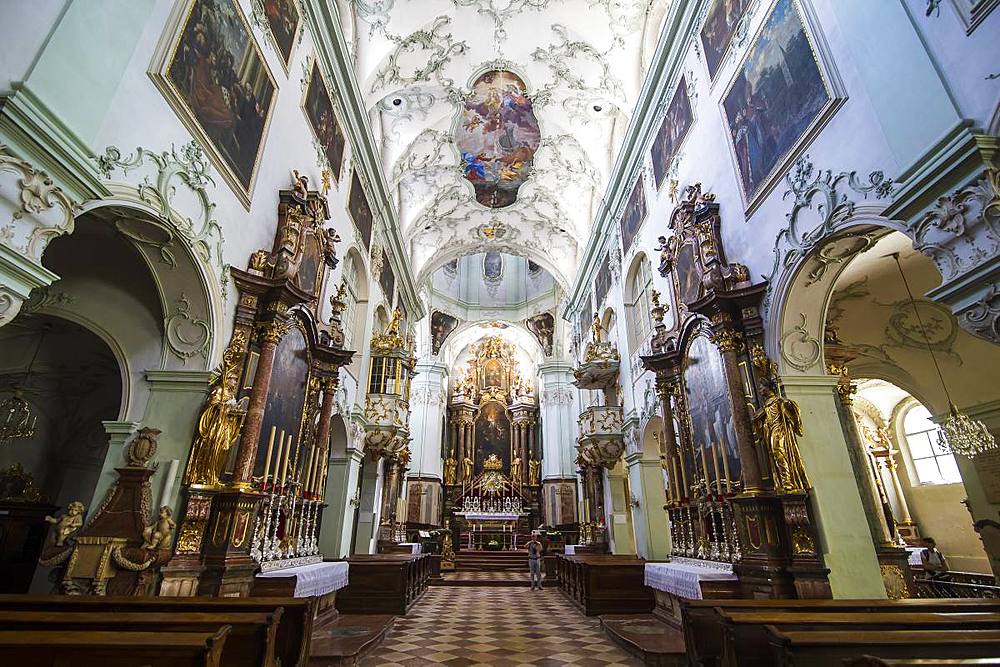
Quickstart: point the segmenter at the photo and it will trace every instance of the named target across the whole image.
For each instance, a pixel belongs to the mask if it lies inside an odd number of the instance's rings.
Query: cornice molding
[[[657,42],[657,47],[649,66],[636,106],[611,173],[611,178],[599,208],[580,263],[580,267],[562,315],[565,320],[572,321],[572,315],[585,299],[601,258],[611,245],[616,242],[615,225],[618,216],[631,193],[631,189],[644,166],[651,139],[657,128],[660,106],[667,103],[674,84],[680,80],[687,52],[698,25],[698,19],[709,0],[675,0],[670,8]]]
[[[381,167],[381,159],[366,109],[366,105],[353,69],[353,56],[342,31],[339,13],[334,0],[304,0],[305,17],[313,38],[318,64],[328,80],[334,83],[346,134],[351,144],[355,169],[360,169],[372,207],[382,223],[389,262],[396,276],[398,289],[411,321],[421,320],[427,314],[419,297],[401,234],[398,216],[389,186]]]

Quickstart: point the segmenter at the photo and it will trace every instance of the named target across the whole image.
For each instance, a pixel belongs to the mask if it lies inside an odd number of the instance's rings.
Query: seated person
[[[925,548],[921,552],[920,557],[924,569],[929,579],[944,579],[948,578],[947,573],[949,569],[947,561],[943,554],[937,549],[935,540],[930,537],[924,537],[922,541]]]

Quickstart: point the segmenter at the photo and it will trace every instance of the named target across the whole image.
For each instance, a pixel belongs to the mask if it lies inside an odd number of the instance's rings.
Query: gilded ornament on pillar
[[[235,398],[240,371],[240,366],[246,347],[246,333],[238,330],[223,355],[222,363],[215,373],[208,396],[197,423],[197,432],[183,482],[188,485],[215,487],[219,486],[219,477],[226,464],[230,447],[239,435],[246,413],[247,397],[238,402]]]
[[[853,400],[853,394],[857,392],[857,387],[852,384],[849,374],[849,369],[846,364],[831,363],[827,363],[826,367],[827,373],[838,377],[838,383],[837,390],[843,402],[849,406]]]
[[[289,322],[280,320],[272,320],[265,323],[260,326],[260,334],[265,342],[276,344],[279,343],[284,336],[289,330],[291,326]]]
[[[776,491],[780,493],[801,492],[810,487],[798,448],[797,437],[803,434],[800,408],[796,402],[781,396],[778,389],[772,384],[767,384],[764,390],[765,399],[763,405],[754,416],[753,423],[758,440],[768,446],[771,455],[772,473]]]
[[[373,334],[371,341],[371,350],[376,353],[381,354],[387,354],[393,352],[405,350],[405,342],[400,333],[400,327],[402,315],[400,309],[395,309],[391,319],[384,332]]]
[[[739,350],[742,344],[742,336],[734,330],[728,327],[719,327],[713,331],[712,340],[721,352],[727,352]]]

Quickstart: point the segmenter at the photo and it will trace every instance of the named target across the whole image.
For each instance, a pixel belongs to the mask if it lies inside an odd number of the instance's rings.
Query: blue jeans
[[[540,566],[541,562],[541,558],[529,558],[529,564],[530,578],[532,587],[536,586],[541,587],[541,570]]]

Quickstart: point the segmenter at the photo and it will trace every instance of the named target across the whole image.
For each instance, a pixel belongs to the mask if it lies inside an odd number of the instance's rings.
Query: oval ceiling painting
[[[456,131],[456,144],[461,152],[464,175],[474,185],[477,202],[492,208],[500,208],[510,205],[516,200],[518,190],[530,174],[532,162],[540,140],[540,130],[522,79],[511,72],[495,70],[484,73],[476,79],[471,96],[465,102],[460,123]]]

